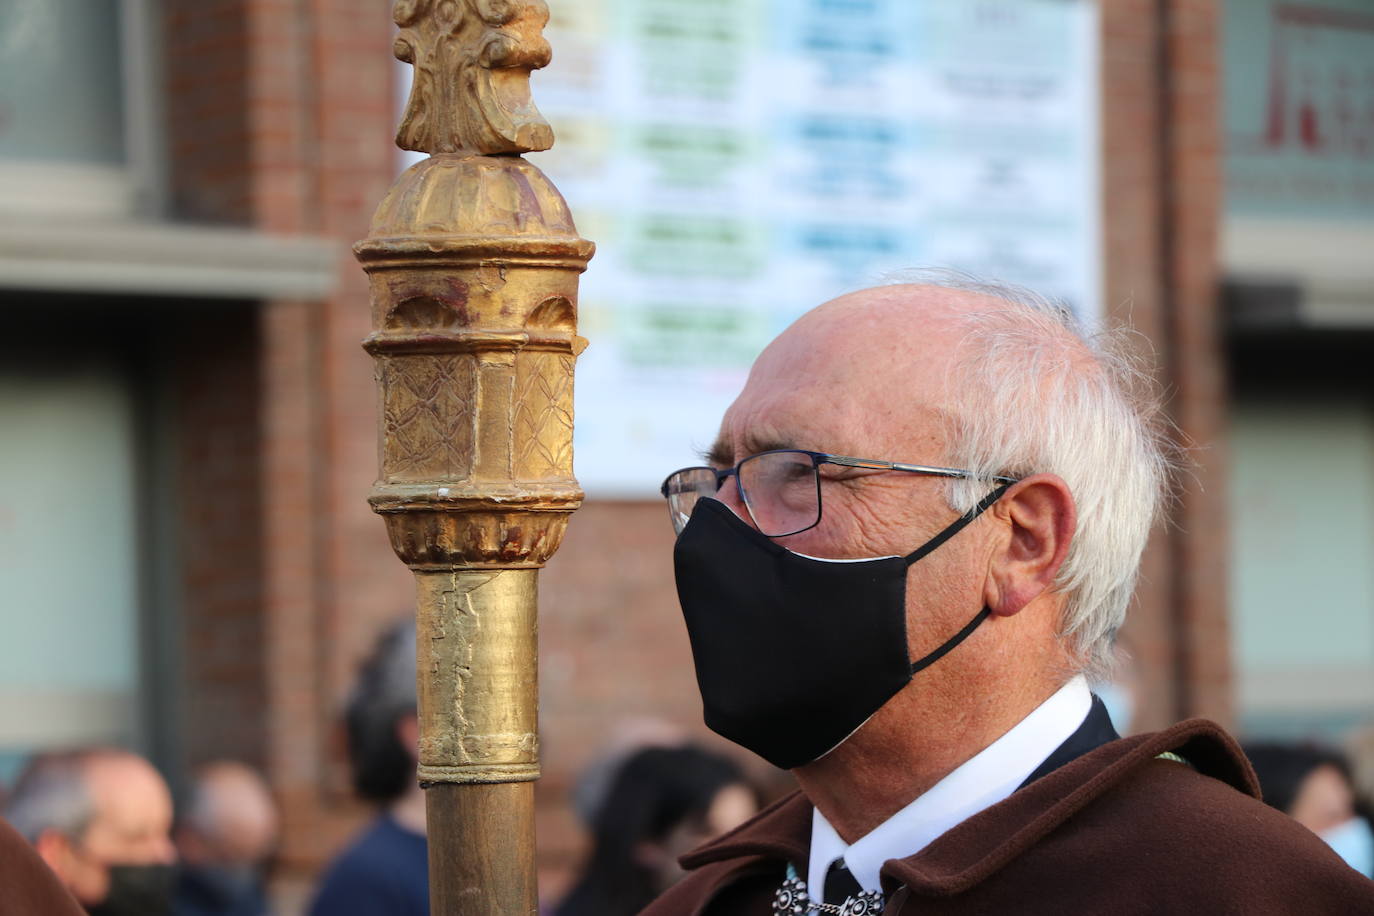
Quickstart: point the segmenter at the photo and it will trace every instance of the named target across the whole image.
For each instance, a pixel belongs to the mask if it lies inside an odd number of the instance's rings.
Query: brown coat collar
[[[890,892],[899,883],[926,895],[944,896],[958,894],[986,879],[1136,769],[1166,752],[1176,752],[1197,770],[1259,799],[1258,780],[1236,744],[1218,725],[1206,720],[1192,719],[1159,732],[1114,741],[1097,748],[1012,794],[1009,798],[956,826],[915,856],[889,862],[884,868],[884,888]],[[794,793],[766,809],[753,820],[682,857],[682,865],[690,870],[714,862],[752,856],[789,861],[804,873],[808,863],[812,808],[802,793]]]

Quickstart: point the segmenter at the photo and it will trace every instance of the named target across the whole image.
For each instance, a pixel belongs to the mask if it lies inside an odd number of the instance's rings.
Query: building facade
[[[279,886],[287,910],[299,905],[321,866],[367,814],[349,795],[337,717],[356,665],[382,625],[412,606],[412,584],[364,500],[376,472],[376,385],[360,341],[370,331],[366,283],[350,252],[401,164],[392,142],[400,93],[386,5],[362,0],[35,0],[10,5],[0,26],[0,305],[10,343],[0,369],[0,587],[7,638],[0,652],[0,761],[10,774],[33,750],[93,742],[121,742],[149,754],[177,784],[195,763],[230,756],[262,768],[284,807]],[[1352,725],[1374,664],[1371,582],[1354,558],[1370,543],[1370,401],[1355,386],[1374,302],[1367,255],[1374,208],[1369,199],[1370,76],[1357,68],[1371,3],[1340,2],[1335,26],[1308,24],[1316,5],[1219,3],[1202,0],[1104,0],[1095,6],[1099,65],[1102,302],[1152,341],[1190,462],[1169,524],[1156,532],[1126,637],[1133,653],[1141,729],[1194,713],[1289,733],[1314,717]],[[664,719],[707,742],[672,588],[670,527],[658,502],[592,494],[542,578],[540,843],[545,892],[555,897],[574,867],[584,839],[566,798],[579,772],[614,743],[628,718]],[[1244,32],[1334,29],[1362,87],[1323,105],[1352,111],[1321,160],[1367,196],[1274,215],[1256,197],[1268,150],[1289,155],[1286,135],[1241,163],[1225,146],[1250,109],[1230,98],[1222,76],[1278,66]],[[1302,141],[1311,114],[1279,117]],[[1349,556],[1322,547],[1337,527]],[[1344,687],[1312,676],[1336,665]],[[1295,640],[1308,648],[1298,664],[1287,657]],[[1286,559],[1308,579],[1286,577]]]

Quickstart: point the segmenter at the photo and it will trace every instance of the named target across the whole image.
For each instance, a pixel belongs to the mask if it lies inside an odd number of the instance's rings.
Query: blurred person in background
[[[28,841],[86,911],[94,916],[166,916],[170,911],[176,854],[169,834],[173,815],[172,795],[160,774],[144,758],[118,749],[102,748],[38,756],[22,772],[6,807],[5,816]]]
[[[1312,746],[1280,743],[1255,743],[1246,745],[1245,750],[1257,774],[1265,803],[1290,815],[1325,841],[1353,868],[1367,877],[1374,877],[1374,837],[1369,820],[1357,813],[1355,792],[1347,762],[1339,752]]]
[[[596,820],[613,785],[615,778],[628,758],[641,751],[651,747],[680,747],[687,743],[689,737],[682,727],[662,719],[649,716],[635,716],[618,720],[599,748],[599,755],[582,769],[572,789],[570,799],[574,810],[587,831],[595,831]]]
[[[264,886],[263,866],[277,844],[278,811],[265,782],[255,770],[238,762],[222,761],[206,765],[196,772],[187,800],[173,836],[181,863],[175,896],[174,916],[263,916],[269,911]]]
[[[594,844],[585,870],[557,911],[557,916],[629,916],[638,912],[683,875],[677,856],[730,830],[758,812],[758,801],[739,768],[728,758],[691,746],[648,748],[631,755],[619,766],[593,820]]]
[[[382,807],[378,818],[329,866],[310,912],[311,916],[423,916],[429,912],[427,851],[424,795],[417,782],[418,738],[416,683],[416,630],[412,620],[388,628],[363,664],[345,710],[346,741],[355,792]]]
[[[1354,731],[1347,740],[1345,746],[1346,756],[1351,769],[1352,782],[1355,789],[1357,811],[1367,819],[1374,820],[1374,725],[1367,725]]]

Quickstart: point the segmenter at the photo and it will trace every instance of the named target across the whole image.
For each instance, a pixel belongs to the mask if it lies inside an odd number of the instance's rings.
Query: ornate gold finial
[[[433,154],[467,152],[485,155],[545,150],[553,146],[553,132],[531,100],[529,81],[531,71],[548,65],[552,51],[541,33],[550,13],[544,0],[396,0],[392,18],[401,29],[394,42],[395,57],[413,65],[413,85],[397,138],[399,147]]]

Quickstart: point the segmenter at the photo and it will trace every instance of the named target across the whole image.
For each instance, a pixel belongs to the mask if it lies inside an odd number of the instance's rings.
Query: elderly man
[[[1084,677],[1105,675],[1167,474],[1148,383],[1110,340],[1083,334],[1069,314],[1026,293],[968,286],[894,285],[846,295],[804,315],[765,350],[724,419],[707,467],[678,470],[663,484],[674,526],[676,579],[709,726],[796,775],[801,790],[734,832],[683,857],[691,875],[648,909],[647,914],[1244,912],[1374,912],[1374,885],[1349,869],[1312,834],[1260,803],[1250,769],[1231,739],[1215,724],[1195,719],[1159,733],[1119,739]]]
[[[143,758],[121,750],[104,748],[43,756],[34,760],[19,778],[4,814],[11,824],[34,845],[36,851],[88,913],[104,916],[160,916],[169,912],[175,854],[169,834],[172,818],[172,799],[160,774]]]
[[[262,867],[277,843],[278,813],[268,787],[257,771],[241,763],[217,760],[198,769],[174,835],[182,866],[175,895],[174,916],[264,916],[269,909],[263,884]]]

